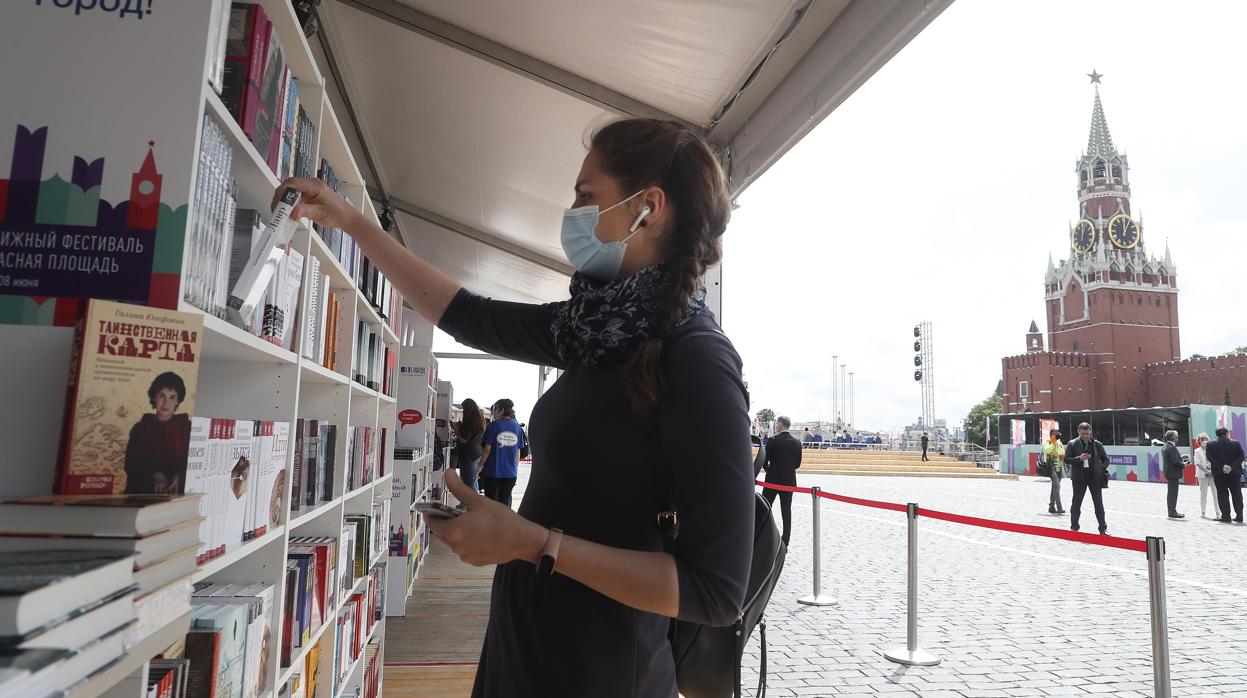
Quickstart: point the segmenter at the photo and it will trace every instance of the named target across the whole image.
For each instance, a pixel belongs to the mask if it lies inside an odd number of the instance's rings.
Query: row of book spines
[[[349,349],[349,336],[344,343],[341,329],[346,323],[342,316],[344,304],[353,300],[346,297],[347,291],[332,288],[332,277],[323,272],[320,258],[313,253],[309,265],[309,282],[307,310],[304,314],[304,325],[302,351],[304,357],[315,362],[325,368],[336,371],[338,367],[339,347],[345,345]]]
[[[245,542],[263,536],[280,523],[280,504],[284,495],[286,458],[289,445],[289,423],[262,420],[192,417],[184,492],[204,494],[199,503],[201,546],[195,557],[200,565],[240,546]]]
[[[235,1],[229,8],[228,24],[235,33],[224,41],[224,51],[217,58],[221,65],[220,95],[225,104],[270,170],[280,178],[291,176],[310,177],[314,155],[315,127],[299,98],[298,82],[285,60],[279,36],[260,3]],[[217,70],[215,61],[210,70],[210,77]]]
[[[199,581],[192,592],[192,625],[186,639],[186,656],[190,663],[188,696],[240,696],[244,698],[257,698],[265,690],[268,642],[264,639],[273,621],[274,586],[266,583],[242,584],[225,584]]]
[[[371,515],[348,515],[344,520],[341,538],[292,538],[288,549],[285,582],[283,592],[284,608],[281,653],[282,666],[290,666],[295,649],[306,647],[321,626],[337,608],[343,596],[368,569]],[[377,579],[370,579],[369,586],[376,583]]]
[[[386,395],[392,395],[395,385],[398,355],[396,350],[386,346],[382,334],[370,324],[361,319],[356,322],[356,340],[357,348],[353,356],[352,377],[355,382]]]
[[[385,474],[385,456],[390,437],[389,428],[367,427],[353,427],[351,431],[346,489],[350,491],[358,488]]]
[[[295,514],[333,500],[335,496],[335,473],[337,469],[337,450],[338,426],[323,420],[301,419],[296,421],[294,461],[292,479],[291,513]]]
[[[365,644],[381,615],[381,599],[384,592],[384,580],[385,570],[382,564],[370,569],[370,579],[364,592],[353,594],[342,607],[337,619],[337,636],[334,669],[336,683],[335,691],[340,690],[341,686],[349,677],[350,670],[360,658],[366,646],[373,645],[379,648],[380,639],[376,638]]]

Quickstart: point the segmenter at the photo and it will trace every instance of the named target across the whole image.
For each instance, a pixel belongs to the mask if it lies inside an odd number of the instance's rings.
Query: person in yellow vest
[[[1060,432],[1056,429],[1050,429],[1048,440],[1044,442],[1041,456],[1051,470],[1050,480],[1051,484],[1048,510],[1049,514],[1064,514],[1065,511],[1061,502],[1060,487],[1062,476],[1062,463],[1064,458],[1065,448],[1060,439]]]

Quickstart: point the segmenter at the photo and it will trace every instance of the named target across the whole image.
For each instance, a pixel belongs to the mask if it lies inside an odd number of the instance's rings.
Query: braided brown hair
[[[722,168],[706,142],[692,130],[673,121],[653,119],[626,119],[606,125],[592,136],[589,147],[597,154],[605,172],[617,180],[623,190],[634,191],[656,185],[663,190],[673,211],[673,223],[665,241],[665,265],[672,279],[668,298],[659,311],[658,332],[642,344],[625,363],[622,371],[633,413],[641,416],[652,412],[662,395],[662,360],[663,338],[681,318],[697,291],[703,274],[721,260],[721,239],[730,218],[731,204]]]

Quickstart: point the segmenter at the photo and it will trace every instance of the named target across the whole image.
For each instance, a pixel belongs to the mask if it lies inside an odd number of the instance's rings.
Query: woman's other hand
[[[352,217],[359,212],[340,195],[334,191],[324,182],[318,179],[292,178],[285,179],[274,193],[271,206],[275,208],[282,192],[289,186],[300,191],[301,197],[292,214],[293,219],[306,218],[323,226],[338,228],[348,228]]]
[[[426,522],[433,533],[442,538],[463,561],[475,566],[504,563],[520,559],[535,563],[539,558],[548,533],[547,529],[520,516],[508,507],[481,495],[468,488],[453,470],[447,469],[444,475],[445,486],[469,509],[463,514],[451,519],[426,516]]]

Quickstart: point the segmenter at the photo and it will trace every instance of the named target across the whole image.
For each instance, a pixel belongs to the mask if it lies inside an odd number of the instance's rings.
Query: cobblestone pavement
[[[1153,683],[1146,558],[1140,553],[984,529],[919,517],[919,645],[943,659],[934,667],[902,667],[883,658],[884,649],[905,643],[906,531],[902,513],[821,500],[823,592],[840,601],[833,607],[800,606],[795,600],[812,592],[811,497],[794,494],[794,531],[785,569],[768,609],[768,696],[921,696],[925,698],[1003,698],[1017,696],[1153,696]],[[1162,485],[1114,481],[1104,495],[1110,534],[1123,537],[1163,536],[1165,541],[1172,695],[1196,698],[1227,696],[1247,698],[1247,619],[1244,615],[1247,567],[1247,526],[1222,524],[1200,518],[1197,487],[1183,486],[1178,506],[1189,518],[1177,522],[1166,519],[1165,490]],[[1048,480],[987,481],[829,476],[799,476],[801,486],[819,485],[826,491],[1008,521],[1068,528],[1068,517],[1047,515]],[[756,631],[743,664],[747,695],[754,696],[759,661]],[[1089,496],[1083,505],[1082,531],[1097,530]],[[1062,493],[1068,510],[1072,491],[1067,480]]]

